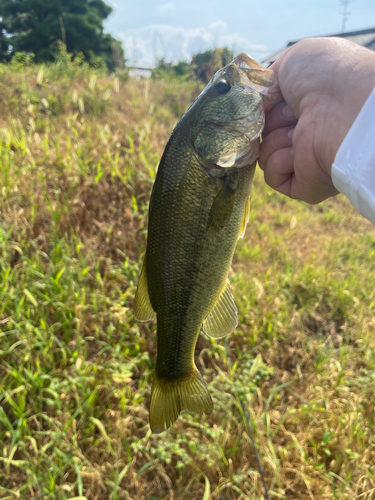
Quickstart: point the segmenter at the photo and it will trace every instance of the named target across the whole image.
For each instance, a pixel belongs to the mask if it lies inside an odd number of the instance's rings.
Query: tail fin
[[[161,433],[172,425],[176,420],[180,412],[184,410],[188,410],[206,414],[211,414],[213,407],[212,400],[205,383],[199,371],[195,368],[194,374],[187,379],[170,382],[158,379],[156,373],[154,377],[152,391],[150,410],[150,427],[153,433]]]

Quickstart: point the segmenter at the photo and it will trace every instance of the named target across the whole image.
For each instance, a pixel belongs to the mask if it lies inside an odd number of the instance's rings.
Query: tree
[[[196,78],[201,80],[206,83],[208,83],[216,71],[228,64],[233,58],[233,53],[230,49],[226,48],[217,48],[219,49],[208,50],[204,52],[195,54],[192,59],[191,65],[194,67],[195,71]]]
[[[204,83],[208,83],[216,71],[230,63],[233,58],[233,52],[229,49],[225,47],[223,48],[212,49],[193,55],[191,62],[181,61],[174,65],[172,62],[165,61],[164,58],[159,59],[156,66],[152,71],[152,79],[172,79],[177,78],[181,80],[187,80],[193,78],[203,81]]]
[[[172,79],[177,78],[181,80],[186,80],[192,77],[192,73],[190,64],[184,61],[180,61],[174,66],[172,62],[167,62],[162,58],[158,60],[155,70],[154,68],[152,71],[152,79]]]
[[[92,62],[99,57],[103,58],[110,70],[114,68],[119,52],[123,60],[123,51],[119,42],[110,35],[103,33],[103,20],[107,18],[113,9],[102,0],[0,0],[0,15],[2,19],[3,29],[6,35],[2,37],[0,30],[0,43],[5,37],[8,42],[8,46],[4,45],[8,55],[12,57],[14,53],[22,51],[34,53],[37,62],[52,60],[57,47],[57,43],[62,40],[69,52],[81,51],[88,61]]]
[[[10,41],[6,31],[4,22],[0,19],[0,62],[4,60],[9,60],[10,56]]]

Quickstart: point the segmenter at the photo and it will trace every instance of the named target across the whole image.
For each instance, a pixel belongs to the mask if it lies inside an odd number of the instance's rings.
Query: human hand
[[[278,75],[279,96],[278,103],[267,113],[260,151],[259,164],[264,173],[266,182],[276,190],[295,199],[300,199],[310,203],[318,203],[338,193],[331,180],[331,167],[337,152],[346,135],[375,84],[375,52],[340,38],[313,38],[300,41],[287,50],[271,67]]]

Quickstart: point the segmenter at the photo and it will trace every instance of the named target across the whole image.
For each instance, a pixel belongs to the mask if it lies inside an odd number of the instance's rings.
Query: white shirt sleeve
[[[337,190],[345,195],[364,217],[375,224],[375,88],[374,88],[361,110],[341,145],[336,155],[332,168],[332,181]]]

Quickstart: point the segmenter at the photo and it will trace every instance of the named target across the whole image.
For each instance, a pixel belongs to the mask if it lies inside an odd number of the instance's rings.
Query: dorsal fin
[[[156,318],[156,313],[152,307],[149,295],[147,277],[146,270],[145,261],[144,261],[141,272],[138,286],[137,291],[135,296],[134,305],[133,312],[134,310],[134,318],[139,321],[149,321]]]
[[[245,234],[247,225],[250,217],[250,194],[246,200],[242,221],[241,227],[239,235],[239,238],[243,238]]]
[[[202,328],[207,335],[213,338],[219,338],[227,335],[234,331],[238,324],[237,309],[234,302],[233,296],[230,290],[230,283],[228,279],[218,299],[210,313],[203,323]]]

